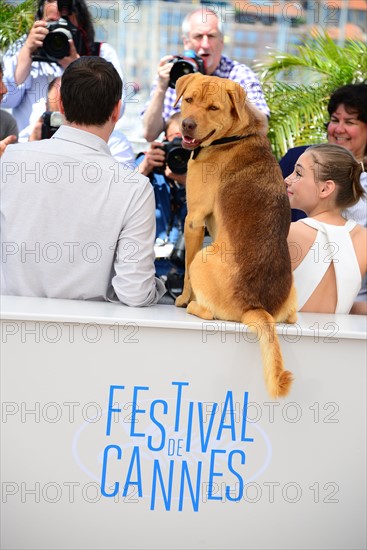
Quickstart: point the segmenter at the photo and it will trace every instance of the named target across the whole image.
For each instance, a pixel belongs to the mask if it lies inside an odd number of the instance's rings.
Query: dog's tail
[[[247,325],[250,331],[257,333],[259,340],[263,364],[266,385],[269,395],[274,399],[286,396],[290,389],[293,379],[292,373],[288,371],[284,370],[283,359],[277,334],[275,330],[275,322],[273,317],[263,309],[253,309],[246,312],[241,318],[241,322]]]

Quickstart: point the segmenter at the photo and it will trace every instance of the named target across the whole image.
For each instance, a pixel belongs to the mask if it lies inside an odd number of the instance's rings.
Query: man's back
[[[154,275],[154,242],[155,234],[154,197],[149,181],[137,173],[133,173],[113,159],[105,142],[97,136],[79,129],[62,126],[51,139],[8,147],[2,161],[1,237],[2,241],[1,294],[78,299],[119,301],[132,306],[149,305],[157,300],[157,290]]]

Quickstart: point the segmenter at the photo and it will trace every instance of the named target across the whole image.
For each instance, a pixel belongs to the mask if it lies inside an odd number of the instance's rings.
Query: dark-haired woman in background
[[[331,95],[328,105],[329,121],[327,124],[327,134],[328,142],[340,145],[351,151],[358,161],[362,161],[367,154],[367,83],[345,85],[339,88]],[[300,155],[306,150],[308,145],[296,147],[289,149],[279,163],[285,179],[292,172],[295,164]],[[366,227],[365,223],[367,215],[367,203],[361,203],[346,213],[347,215]],[[367,173],[362,176],[362,185],[367,193]],[[292,221],[302,217],[306,217],[304,213],[297,214],[293,213]]]

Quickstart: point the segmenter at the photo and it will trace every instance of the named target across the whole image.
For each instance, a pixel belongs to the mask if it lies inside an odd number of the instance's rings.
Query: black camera
[[[191,154],[191,151],[182,147],[182,140],[180,137],[176,137],[171,141],[163,141],[161,145],[166,155],[165,162],[173,173],[179,175],[187,173],[187,164]],[[154,169],[156,172],[164,174],[165,166]]]
[[[56,112],[47,111],[42,114],[42,120],[41,139],[47,139],[51,138],[54,134],[64,122],[63,116],[60,112],[54,111]]]
[[[33,61],[57,62],[70,54],[70,47],[69,40],[73,39],[77,51],[80,53],[82,41],[81,33],[68,19],[67,17],[63,17],[58,20],[47,23],[48,34],[46,36],[43,42],[43,46],[34,53],[32,57]]]
[[[176,266],[179,267],[184,268],[185,266],[185,246],[184,233],[181,233],[169,257],[170,262]]]
[[[192,73],[199,72],[205,75],[205,65],[204,61],[201,57],[196,54],[194,50],[188,50],[184,52],[183,56],[176,56],[169,62],[173,64],[170,73],[169,87],[174,89],[176,85],[176,81],[182,76]]]
[[[78,28],[69,21],[69,16],[75,12],[75,7],[74,0],[57,0],[57,8],[61,16],[59,20],[55,21],[48,21],[47,28],[49,32],[44,39],[42,47],[35,51],[32,57],[32,61],[57,62],[70,54],[70,49],[69,40],[73,39],[77,52],[81,55],[85,55],[84,48],[83,37]],[[41,3],[37,13],[37,18],[41,20],[44,16],[44,5]]]

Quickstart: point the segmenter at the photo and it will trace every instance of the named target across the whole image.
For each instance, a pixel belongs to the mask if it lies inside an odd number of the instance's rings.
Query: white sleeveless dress
[[[317,230],[317,236],[308,253],[297,268],[293,272],[298,301],[298,309],[302,308],[320,283],[332,261],[335,270],[337,293],[337,302],[335,313],[349,313],[362,284],[361,274],[350,234],[351,230],[358,224],[353,220],[348,220],[344,226],[337,226],[325,223],[309,218],[304,218],[296,223],[304,223]]]

